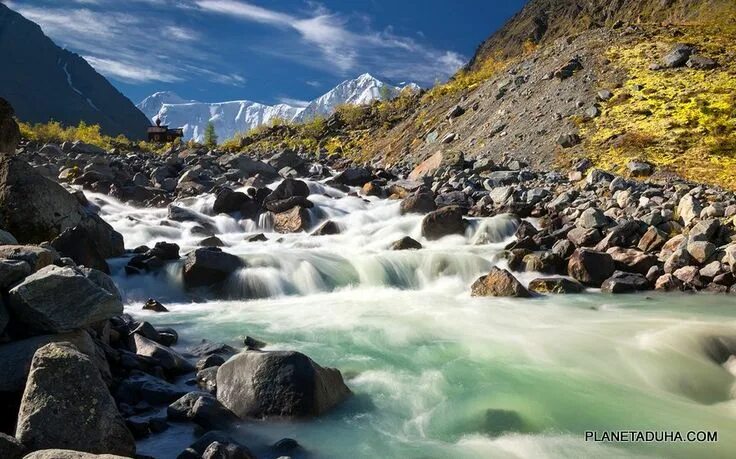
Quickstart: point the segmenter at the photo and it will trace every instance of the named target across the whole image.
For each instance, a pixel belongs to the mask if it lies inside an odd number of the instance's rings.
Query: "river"
[[[125,277],[123,259],[112,261],[113,276],[126,300],[126,311],[157,326],[173,326],[180,334],[180,351],[205,339],[239,345],[247,334],[269,343],[267,348],[300,350],[322,365],[339,368],[355,396],[327,415],[308,422],[250,422],[238,434],[254,451],[283,437],[295,438],[314,458],[403,458],[736,457],[736,362],[720,365],[711,358],[713,337],[736,337],[736,296],[643,294],[614,296],[594,292],[527,299],[470,298],[470,284],[496,264],[504,266],[500,253],[518,225],[509,215],[473,220],[467,234],[430,242],[421,238],[421,215],[400,215],[399,202],[352,196],[310,181],[315,220],[329,218],[341,225],[341,235],[273,234],[269,220],[239,222],[224,214],[211,219],[227,252],[243,257],[248,266],[233,275],[217,298],[187,293],[182,287],[177,262],[158,275]],[[205,236],[191,234],[193,223],[166,222],[166,209],[144,209],[128,206],[103,195],[88,194],[107,222],[124,235],[127,248],[164,240],[178,243],[185,254]],[[586,441],[584,432],[613,430],[718,431],[718,443],[608,443]],[[139,443],[139,452],[162,459],[173,458],[194,439],[189,430],[176,426]],[[408,234],[425,245],[420,251],[390,251],[389,244]],[[202,196],[177,203],[201,213],[212,207],[214,196]],[[172,312],[159,314],[140,310],[148,297],[158,298]],[[262,231],[268,242],[244,242],[244,236]],[[518,276],[523,283],[539,276],[528,273]]]

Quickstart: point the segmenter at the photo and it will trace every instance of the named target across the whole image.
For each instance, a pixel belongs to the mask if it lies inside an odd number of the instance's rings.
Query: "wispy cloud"
[[[292,98],[286,97],[282,97],[278,99],[279,103],[290,105],[294,107],[306,107],[310,103],[309,101]]]
[[[360,25],[351,24],[348,18],[331,13],[320,5],[313,16],[300,16],[274,10],[237,0],[195,0],[195,5],[203,11],[225,15],[246,21],[269,25],[285,30],[297,31],[303,43],[319,50],[322,59],[317,61],[305,50],[295,48],[291,41],[287,49],[266,49],[264,52],[324,68],[325,63],[332,65],[338,74],[345,75],[360,69],[370,69],[390,78],[411,79],[427,82],[439,78],[445,78],[455,72],[467,59],[454,51],[440,50],[421,44],[412,38],[397,35],[390,28],[382,31],[371,30],[368,19],[363,18],[363,30],[356,30]]]
[[[62,46],[72,49],[81,54],[98,72],[115,79],[132,84],[152,82],[173,83],[195,78],[203,78],[209,81],[230,85],[242,85],[246,80],[235,72],[219,72],[208,68],[208,56],[199,46],[202,35],[196,30],[157,16],[129,13],[114,9],[120,6],[119,2],[110,3],[110,0],[75,0],[79,5],[74,5],[36,6],[13,1],[9,6],[40,25],[46,34]],[[168,5],[168,0],[132,0],[141,3],[146,3],[154,7]],[[182,62],[193,62],[195,65],[183,65]]]

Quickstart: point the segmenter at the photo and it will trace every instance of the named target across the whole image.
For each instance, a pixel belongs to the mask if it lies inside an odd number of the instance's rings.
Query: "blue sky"
[[[170,90],[185,98],[211,102],[238,99],[247,99],[267,103],[283,102],[297,104],[320,95],[342,81],[366,72],[391,83],[411,81],[427,86],[445,79],[470,58],[478,44],[523,6],[524,0],[321,0],[266,1],[262,0],[9,0],[4,3],[40,25],[56,43],[83,56],[135,103],[155,91]]]

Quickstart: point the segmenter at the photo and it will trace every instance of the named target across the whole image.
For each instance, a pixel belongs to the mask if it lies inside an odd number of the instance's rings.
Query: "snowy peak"
[[[220,140],[232,138],[238,133],[245,132],[258,126],[268,123],[277,118],[289,121],[304,122],[318,116],[329,116],[340,104],[366,104],[378,100],[395,98],[405,86],[416,90],[420,87],[412,83],[402,86],[392,86],[377,79],[367,72],[354,79],[344,81],[331,90],[311,102],[305,107],[297,107],[285,104],[278,104],[272,106],[246,100],[206,103],[183,99],[175,93],[166,91],[156,93],[144,99],[136,106],[152,120],[159,118],[164,124],[183,128],[185,139],[203,140],[205,128],[208,122],[212,122]]]

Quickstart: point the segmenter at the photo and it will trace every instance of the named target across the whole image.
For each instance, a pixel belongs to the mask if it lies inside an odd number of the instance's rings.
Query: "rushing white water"
[[[128,303],[128,312],[162,326],[173,326],[180,332],[182,349],[204,339],[236,344],[247,334],[269,342],[269,349],[297,349],[324,365],[340,368],[355,396],[330,414],[306,423],[248,423],[239,435],[253,449],[287,436],[297,439],[314,457],[489,457],[530,458],[595,457],[734,457],[736,453],[736,364],[719,365],[706,354],[708,340],[715,336],[736,337],[736,300],[730,296],[645,295],[611,296],[594,293],[523,300],[469,297],[469,285],[498,261],[501,248],[518,224],[508,216],[475,220],[466,234],[429,242],[420,238],[421,215],[400,216],[397,202],[350,196],[311,182],[314,220],[329,218],[338,223],[343,233],[334,236],[280,235],[270,232],[270,221],[250,222],[219,215],[211,219],[228,252],[241,256],[248,266],[233,274],[225,286],[226,301],[193,297],[182,289],[177,262],[158,275],[124,277],[122,259],[113,263],[114,276]],[[126,246],[150,245],[162,240],[178,243],[186,254],[204,237],[191,234],[192,222],[162,226],[166,209],[136,209],[100,195],[90,195],[106,220],[125,236]],[[719,432],[718,443],[597,443],[585,440],[584,431],[622,430],[714,430]],[[192,440],[191,433],[177,427],[140,443],[141,452],[163,458],[174,457]],[[489,409],[513,410],[523,419],[513,433],[502,433],[486,414]],[[389,251],[391,243],[408,234],[426,247],[418,251]],[[165,314],[148,313],[139,309],[147,297],[158,297],[172,312]],[[214,199],[210,196],[179,203],[192,210],[207,211]],[[243,242],[246,233],[266,232],[268,242]],[[524,274],[522,282],[535,276]]]

